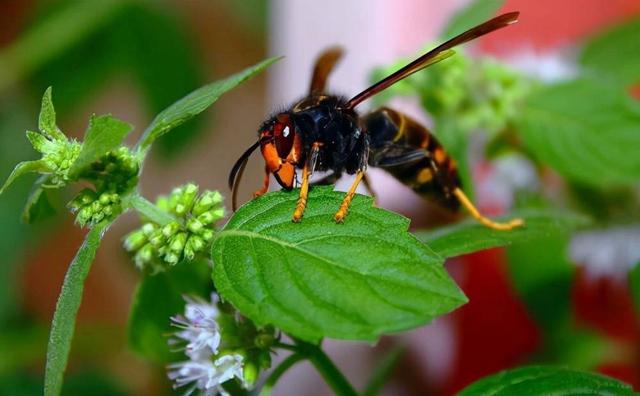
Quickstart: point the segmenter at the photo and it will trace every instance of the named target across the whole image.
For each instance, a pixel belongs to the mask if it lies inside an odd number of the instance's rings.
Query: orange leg
[[[338,223],[344,222],[345,215],[346,217],[351,202],[355,194],[357,187],[363,178],[364,176],[364,171],[357,171],[356,177],[349,190],[345,196],[339,208],[334,217],[334,220]]]
[[[265,174],[263,183],[263,187],[258,190],[254,192],[253,197],[256,198],[260,196],[265,194],[268,190],[269,188],[270,178],[270,174],[269,170],[266,166],[265,169]]]
[[[473,217],[482,224],[487,227],[496,230],[511,230],[518,227],[524,225],[524,221],[519,218],[513,219],[507,222],[503,223],[495,222],[480,214],[478,210],[468,198],[460,188],[456,188],[453,192],[454,194],[471,215]]]
[[[300,188],[300,192],[296,207],[292,218],[293,222],[299,222],[303,216],[306,206],[308,197],[309,181],[309,166],[307,162],[303,169],[302,179],[302,183]]]

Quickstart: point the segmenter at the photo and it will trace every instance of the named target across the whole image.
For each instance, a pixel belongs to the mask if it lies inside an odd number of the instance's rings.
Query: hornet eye
[[[289,155],[293,146],[294,141],[295,133],[294,127],[288,123],[277,123],[274,127],[274,141],[279,157],[284,159]]]

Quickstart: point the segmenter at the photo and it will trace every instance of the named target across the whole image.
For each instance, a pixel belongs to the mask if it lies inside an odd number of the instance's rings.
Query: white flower
[[[633,225],[612,227],[604,229],[590,230],[575,233],[570,243],[569,255],[573,261],[584,266],[588,277],[593,279],[605,276],[609,276],[620,281],[625,281],[629,272],[640,260],[640,225],[634,224]]]
[[[238,354],[231,354],[219,357],[215,361],[207,360],[198,361],[194,360],[173,364],[169,366],[168,378],[175,382],[174,387],[175,388],[191,385],[184,394],[189,395],[198,390],[205,396],[213,396],[219,394],[225,396],[229,394],[222,388],[222,384],[231,379],[236,378],[240,379],[244,385],[243,374],[243,357]]]
[[[186,346],[184,346],[185,354],[192,359],[198,360],[202,357],[206,357],[218,353],[218,349],[221,341],[219,326],[216,320],[219,315],[219,311],[216,305],[218,301],[217,296],[213,294],[211,304],[203,300],[185,297],[186,304],[184,317],[180,315],[171,318],[172,324],[182,329],[174,334],[174,338],[169,340],[170,345],[178,345],[186,342]]]

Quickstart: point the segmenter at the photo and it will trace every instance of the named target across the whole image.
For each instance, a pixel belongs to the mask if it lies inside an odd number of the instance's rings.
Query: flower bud
[[[188,242],[193,251],[197,253],[203,250],[205,246],[205,241],[200,237],[196,235],[192,235],[191,237],[190,235]]]
[[[213,192],[213,191],[206,190],[200,197],[196,202],[192,210],[192,215],[198,216],[208,210],[217,205],[221,204],[223,200],[222,195],[217,191]]]
[[[165,255],[164,254],[164,259],[168,264],[173,265],[177,264],[179,262],[180,256],[174,253],[170,252]]]
[[[204,224],[212,224],[215,219],[216,219],[214,213],[211,213],[214,211],[207,211],[198,216],[197,220]]]
[[[199,234],[202,239],[206,242],[210,242],[213,238],[214,234],[212,230],[208,229],[203,229],[201,233]]]
[[[187,239],[187,235],[185,232],[182,232],[178,233],[170,240],[169,249],[177,254],[180,254],[184,248]]]
[[[147,237],[142,229],[140,229],[129,233],[125,236],[124,241],[124,246],[126,250],[130,252],[135,251],[139,249],[147,243]]]
[[[175,234],[179,229],[180,227],[179,223],[177,221],[173,221],[165,225],[162,229],[162,234],[166,237],[168,238]]]
[[[254,341],[255,344],[258,348],[263,349],[269,349],[275,340],[273,334],[264,333],[257,335]]]
[[[80,225],[84,227],[91,219],[93,213],[90,206],[86,206],[79,210],[76,220]]]
[[[155,224],[151,223],[145,223],[141,228],[141,230],[147,238],[157,231],[157,227]]]
[[[151,262],[154,258],[154,249],[150,244],[146,244],[137,252],[134,258],[136,265],[137,266],[142,269],[146,265]]]
[[[188,230],[194,233],[197,233],[201,231],[204,226],[204,224],[198,219],[192,219],[188,220],[187,225]]]
[[[256,364],[249,360],[245,362],[242,372],[243,374],[243,381],[245,388],[249,389],[253,388],[258,377],[259,370]]]

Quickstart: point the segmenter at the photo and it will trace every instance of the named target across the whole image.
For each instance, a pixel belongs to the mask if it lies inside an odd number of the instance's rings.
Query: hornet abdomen
[[[452,210],[457,210],[460,205],[459,200],[453,195],[453,191],[461,186],[456,164],[428,129],[408,116],[389,108],[383,107],[363,117],[363,126],[369,135],[370,141],[369,165],[383,169],[424,197],[434,199],[441,205]]]

